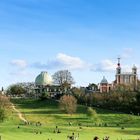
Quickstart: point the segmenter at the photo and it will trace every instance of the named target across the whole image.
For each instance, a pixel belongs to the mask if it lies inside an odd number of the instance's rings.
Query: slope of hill
[[[55,140],[63,140],[67,139],[67,135],[71,135],[74,131],[75,135],[79,135],[79,140],[92,140],[94,136],[98,136],[102,139],[105,135],[110,136],[112,140],[121,139],[136,139],[139,137],[140,133],[140,117],[121,113],[114,112],[106,110],[96,108],[100,122],[98,122],[93,118],[91,118],[86,115],[87,111],[87,107],[79,105],[76,113],[72,115],[70,115],[66,114],[59,110],[59,107],[58,102],[51,100],[46,100],[42,101],[36,100],[28,100],[18,99],[12,101],[15,105],[17,109],[21,112],[23,117],[31,123],[29,125],[25,125],[24,122],[19,119],[16,112],[15,113],[13,109],[13,112],[5,122],[0,125],[0,134],[4,140],[23,140],[27,139],[34,140],[45,140],[49,138]],[[58,131],[59,128],[60,133],[53,133]],[[56,126],[58,127],[56,130]]]

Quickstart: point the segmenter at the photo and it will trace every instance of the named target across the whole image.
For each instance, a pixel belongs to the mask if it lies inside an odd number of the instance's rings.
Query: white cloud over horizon
[[[101,61],[101,62],[94,64],[93,65],[91,69],[93,71],[95,71],[98,72],[96,71],[101,72],[110,72],[115,71],[116,67],[116,65],[112,60],[106,59],[104,60]]]
[[[54,60],[51,60],[46,63],[36,62],[31,65],[34,67],[40,69],[66,69],[73,70],[77,70],[81,69],[81,70],[89,67],[89,64],[82,60],[81,58],[67,55],[63,53],[58,53],[55,58]]]
[[[22,59],[13,59],[15,60],[11,60],[10,64],[12,67],[10,73],[9,71],[9,75],[15,77],[16,75],[17,79],[19,77],[28,77],[32,74],[29,72],[28,71],[28,64],[26,60]]]
[[[13,66],[17,66],[16,67],[21,69],[25,69],[27,66],[28,65],[26,61],[22,59],[15,59],[13,60],[9,63]]]
[[[86,66],[88,66],[88,64],[80,58],[78,57],[74,57],[61,53],[60,52],[57,56],[57,60],[61,63],[64,64],[64,68],[65,67],[72,70],[77,69],[85,69]]]
[[[11,72],[9,72],[9,76],[16,79],[15,81],[17,82],[29,79],[30,79],[30,81],[36,77],[40,70],[41,71],[47,71],[50,73],[55,71],[53,70],[67,69],[71,71],[72,73],[76,73],[75,76],[76,77],[78,77],[76,81],[77,82],[82,83],[82,82],[79,78],[83,80],[83,83],[94,82],[96,81],[98,83],[102,77],[103,75],[107,76],[107,80],[109,78],[110,81],[111,77],[110,79],[111,75],[112,77],[115,76],[115,73],[117,65],[117,61],[115,61],[112,59],[107,58],[109,59],[100,60],[92,62],[86,61],[81,58],[76,56],[72,56],[62,53],[57,53],[55,57],[52,57],[55,59],[51,59],[46,62],[41,61],[37,62],[30,62],[26,61],[23,59],[16,59],[11,61],[10,64],[13,67],[9,70],[11,70]],[[131,72],[132,70],[133,65],[131,64],[126,64],[126,63],[121,65],[122,69],[122,72]],[[138,73],[140,73],[140,65],[137,65],[136,63],[136,65],[138,69]],[[77,76],[77,73],[81,73],[81,75],[79,76]],[[128,49],[129,50],[128,52],[132,51]],[[95,81],[94,77],[95,78],[97,79]],[[89,77],[91,76],[92,78]],[[92,81],[93,78],[94,80]]]
[[[30,64],[26,63],[28,62],[22,59],[15,59],[10,62],[11,65],[15,67],[16,67],[16,69],[15,71],[10,73],[10,74],[19,75],[27,75],[24,73],[28,73],[24,71],[29,67],[32,67],[38,69],[42,69],[42,70],[46,69],[48,70],[57,69],[55,70],[60,69],[77,70],[90,70],[96,72],[114,72],[116,70],[117,64],[113,60],[109,59],[105,59],[100,61],[101,62],[96,63],[86,62],[86,61],[81,59],[80,57],[72,56],[62,53],[58,53],[55,57],[55,58],[50,60],[45,63],[39,62],[34,62]],[[132,66],[130,65],[123,65],[122,67],[123,71],[130,71],[132,68]],[[124,48],[124,50],[123,54],[125,54],[124,56],[129,56],[126,54],[129,54],[133,51],[132,50],[131,48]],[[136,65],[138,69],[140,68],[140,66],[138,65]],[[140,70],[137,71],[139,71],[140,73]]]

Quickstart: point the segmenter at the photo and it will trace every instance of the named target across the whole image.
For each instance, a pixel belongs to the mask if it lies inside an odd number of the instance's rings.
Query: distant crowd
[[[76,133],[75,135],[74,131],[71,135],[67,135],[67,140],[78,140],[79,138],[79,133]],[[94,139],[92,140],[110,140],[110,137],[108,136],[106,136],[101,139],[97,136],[96,136],[92,138]],[[61,131],[59,127],[57,126],[56,125],[53,131],[53,133],[61,133]],[[42,131],[40,131],[36,129],[34,129],[33,133],[38,134],[42,134]],[[37,121],[34,125],[37,126],[35,127],[42,126],[42,123],[38,121],[38,123]],[[25,122],[24,125],[32,125],[34,124],[30,122]],[[54,140],[52,138],[48,138],[47,140]],[[17,128],[20,129],[21,125],[20,127],[19,124]],[[140,137],[136,139],[136,140],[140,140]],[[1,140],[1,136],[0,139]]]

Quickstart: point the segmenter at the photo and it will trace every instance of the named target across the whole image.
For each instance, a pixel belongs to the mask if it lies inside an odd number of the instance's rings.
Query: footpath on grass
[[[25,122],[28,122],[23,116],[21,112],[17,109],[16,108],[14,104],[11,105],[11,106],[13,110],[17,112],[18,116],[20,119],[21,120]]]

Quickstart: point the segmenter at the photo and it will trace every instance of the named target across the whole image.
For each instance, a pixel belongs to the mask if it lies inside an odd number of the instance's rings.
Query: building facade
[[[106,78],[105,79],[105,75],[100,83],[100,92],[103,93],[108,93],[112,88],[113,87],[112,84],[109,84]]]
[[[117,85],[122,84],[126,85],[130,85],[134,86],[135,89],[137,86],[138,78],[137,71],[137,67],[135,65],[132,67],[132,71],[130,72],[122,72],[121,66],[120,63],[120,58],[118,58],[118,62],[116,70],[116,80],[115,81]]]
[[[45,71],[42,72],[36,77],[35,82],[35,91],[36,97],[38,97],[42,95],[43,94],[48,94],[48,96],[53,97],[58,97],[62,94],[68,92],[70,89],[70,87],[62,87],[61,85],[57,85],[53,84],[53,81],[51,76]]]
[[[105,77],[103,77],[102,81],[100,83],[100,91],[101,93],[105,92],[109,92],[109,91],[114,89],[112,88],[116,88],[114,87],[118,85],[123,85],[130,86],[134,89],[132,90],[136,90],[137,88],[138,79],[137,68],[135,65],[132,67],[132,71],[130,72],[122,72],[122,70],[120,62],[120,58],[118,58],[118,61],[116,70],[115,81],[114,80],[112,84],[110,84],[108,83]]]

